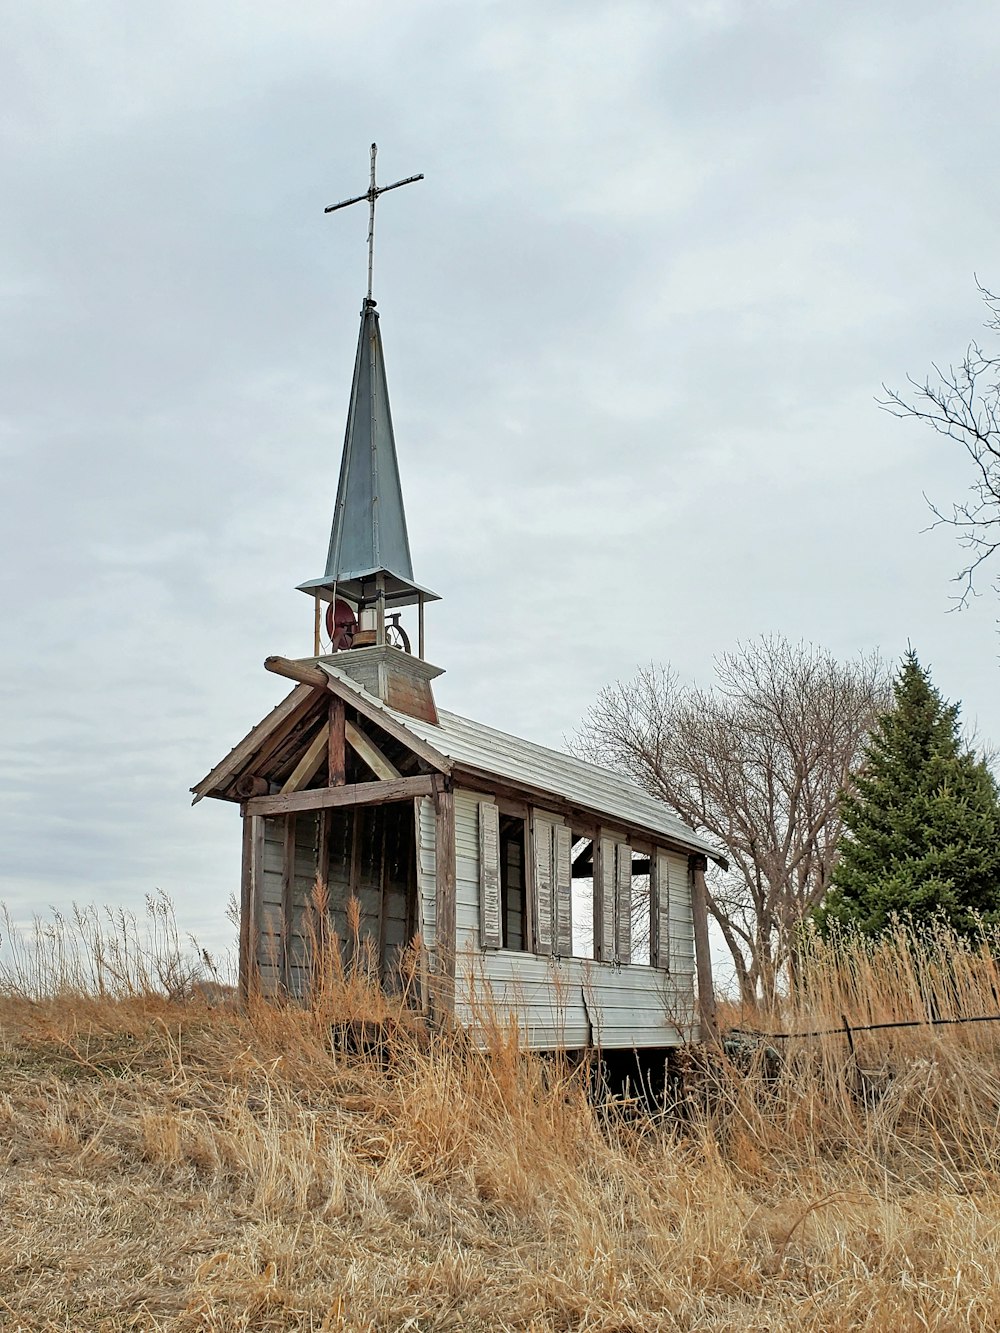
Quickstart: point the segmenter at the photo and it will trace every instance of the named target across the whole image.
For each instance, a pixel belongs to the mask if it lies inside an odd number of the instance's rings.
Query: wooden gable
[[[206,796],[245,803],[249,813],[280,813],[340,803],[332,790],[374,782],[405,785],[397,795],[420,794],[431,785],[410,780],[450,772],[450,761],[357,691],[311,666],[270,658],[268,665],[295,668],[296,675],[305,677],[275,709],[246,735],[221,762],[193,788],[195,802]],[[319,793],[328,792],[330,800],[322,800]]]

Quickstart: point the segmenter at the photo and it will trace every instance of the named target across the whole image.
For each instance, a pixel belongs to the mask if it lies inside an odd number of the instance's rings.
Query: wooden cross
[[[372,300],[374,230],[375,222],[375,206],[377,198],[383,193],[423,179],[422,173],[385,186],[377,187],[375,179],[377,146],[374,142],[371,146],[371,168],[369,190],[364,194],[350,198],[326,207],[323,212],[329,213],[365,200],[369,201],[368,262],[368,285],[367,300]]]

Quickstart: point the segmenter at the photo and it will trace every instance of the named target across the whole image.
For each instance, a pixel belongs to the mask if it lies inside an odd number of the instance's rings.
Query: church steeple
[[[363,307],[336,502],[325,573],[298,586],[317,600],[315,651],[319,653],[319,601],[328,601],[327,627],[334,648],[369,642],[381,646],[407,636],[398,634],[398,616],[393,616],[387,640],[386,608],[418,605],[420,613],[419,656],[423,656],[423,605],[439,597],[414,581],[392,423],[378,313],[371,295],[375,201],[381,193],[422,178],[418,176],[383,188],[375,184],[376,145],[371,145],[371,180],[368,193],[329,207],[327,213],[365,199],[369,202],[369,289]],[[340,642],[336,627],[353,620],[360,624],[360,633],[351,632]],[[374,623],[366,626],[364,612],[372,610]]]
[[[375,602],[380,575],[387,605],[415,605],[420,599],[435,600],[437,595],[415,583],[393,431],[378,314],[373,301],[366,299],[361,314],[361,324],[332,529],[324,576],[299,585],[305,592],[344,596],[352,601]]]

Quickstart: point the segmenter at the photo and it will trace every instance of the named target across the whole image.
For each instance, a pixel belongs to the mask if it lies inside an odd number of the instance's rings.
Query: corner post
[[[444,1026],[454,1014],[456,957],[456,864],[454,792],[450,780],[434,793],[435,827],[435,893],[436,911],[435,940],[437,963],[434,993],[434,1017],[438,1026]]]
[[[257,988],[257,932],[263,848],[263,821],[261,817],[250,815],[241,809],[243,817],[239,944],[238,997],[241,1005],[246,1005],[251,995]]]
[[[717,1015],[708,930],[706,873],[708,859],[703,855],[695,854],[690,857],[691,875],[691,897],[701,1041],[716,1041],[718,1034]]]

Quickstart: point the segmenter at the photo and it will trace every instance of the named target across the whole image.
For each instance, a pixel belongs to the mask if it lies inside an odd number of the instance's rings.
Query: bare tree
[[[678,812],[691,827],[714,838],[730,860],[730,873],[714,872],[709,884],[709,907],[731,954],[743,1000],[773,1001],[782,969],[793,967],[797,927],[828,889],[841,832],[840,795],[849,783],[874,716],[887,701],[887,672],[874,654],[841,664],[826,651],[770,636],[738,648],[716,661],[717,686],[710,690],[681,686],[670,668],[649,666],[628,682],[606,687],[588,712],[576,741],[582,754],[623,771]]]
[[[959,366],[932,367],[933,374],[922,381],[909,377],[910,392],[906,394],[883,385],[885,398],[876,400],[881,407],[898,417],[918,419],[963,447],[973,465],[969,499],[943,510],[927,499],[935,521],[955,528],[960,542],[970,557],[955,579],[961,587],[956,601],[963,606],[973,592],[975,577],[981,566],[1000,548],[1000,356],[988,356],[977,342],[972,342]],[[989,315],[985,328],[1000,334],[1000,299],[976,281]]]

